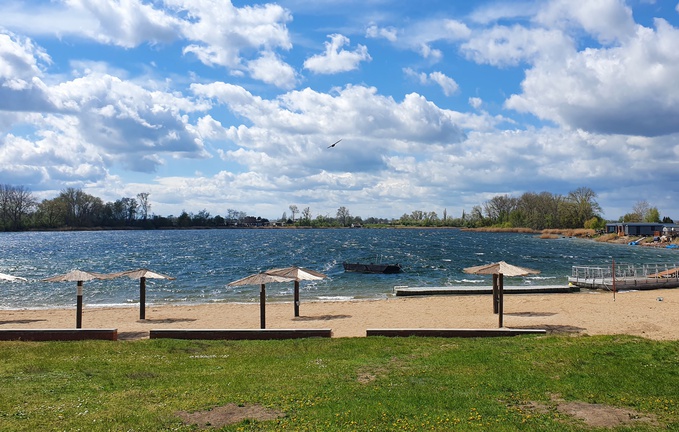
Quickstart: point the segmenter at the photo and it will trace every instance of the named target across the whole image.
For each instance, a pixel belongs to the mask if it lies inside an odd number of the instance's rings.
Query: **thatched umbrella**
[[[484,265],[465,268],[463,272],[471,274],[502,274],[509,277],[518,276],[525,276],[531,274],[537,274],[541,271],[516,266],[503,261]]]
[[[495,263],[465,268],[463,272],[471,274],[493,274],[493,305],[494,313],[499,313],[499,327],[503,327],[503,297],[504,293],[503,278],[505,275],[510,277],[517,276],[525,276],[531,274],[537,274],[541,271],[516,266],[509,264],[504,261],[500,261]]]
[[[20,281],[27,281],[27,279],[22,277],[14,276],[2,273],[0,273],[0,281],[7,281],[11,282]]]
[[[327,278],[327,275],[316,271],[295,266],[268,270],[265,273],[270,275],[288,277],[294,279],[294,316],[298,318],[299,314],[300,297],[299,292],[299,281],[304,280],[321,280]]]
[[[230,286],[260,285],[260,328],[265,330],[265,311],[266,295],[265,286],[267,283],[282,282],[289,282],[294,280],[293,278],[271,275],[264,272],[252,275],[227,284]]]
[[[77,298],[76,321],[76,328],[82,328],[82,310],[83,282],[98,279],[106,279],[107,276],[99,273],[89,272],[78,270],[73,270],[68,273],[44,279],[42,280],[46,282],[70,282],[77,281]]]
[[[155,272],[148,269],[143,268],[141,269],[131,270],[107,275],[107,278],[126,277],[133,279],[140,279],[140,320],[144,320],[145,318],[146,285],[146,278],[155,279],[175,280],[176,278]]]

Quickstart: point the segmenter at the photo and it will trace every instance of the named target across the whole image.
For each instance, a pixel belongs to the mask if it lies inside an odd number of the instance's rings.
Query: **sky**
[[[457,217],[497,195],[519,196],[526,192],[566,195],[580,187],[592,188],[607,220],[616,220],[643,200],[671,219],[679,219],[679,0],[532,0],[520,1],[282,0],[275,3],[217,0],[0,0],[0,184],[27,187],[39,200],[55,198],[65,188],[78,188],[107,202],[148,192],[152,213],[164,216],[205,210],[215,217],[232,209],[276,220],[295,206],[316,216],[334,217],[342,206],[353,216],[393,218],[418,210]]]

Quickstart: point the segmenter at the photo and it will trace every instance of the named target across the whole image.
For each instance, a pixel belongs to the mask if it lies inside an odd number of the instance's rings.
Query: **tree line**
[[[141,192],[134,197],[124,197],[112,202],[106,202],[79,189],[69,188],[61,191],[57,197],[38,201],[30,190],[22,186],[0,185],[0,230],[11,231],[38,229],[134,228],[151,229],[202,227],[247,227],[281,225],[318,228],[373,225],[392,226],[456,227],[478,228],[482,227],[527,228],[538,230],[549,228],[565,229],[582,228],[603,229],[606,222],[601,215],[601,208],[596,199],[596,192],[583,186],[563,196],[546,192],[527,192],[518,197],[500,194],[475,207],[468,213],[463,211],[461,217],[450,217],[445,209],[440,217],[435,211],[415,210],[396,219],[353,216],[348,208],[340,206],[334,215],[313,215],[310,206],[301,210],[294,204],[289,206],[291,217],[285,212],[279,220],[273,222],[261,217],[251,216],[245,212],[229,208],[224,215],[212,216],[206,209],[193,213],[184,211],[178,216],[159,216],[151,213],[150,193]],[[621,217],[618,221],[633,222],[660,222],[660,212],[645,201],[637,202],[631,212]],[[671,218],[665,217],[662,222],[672,222]]]

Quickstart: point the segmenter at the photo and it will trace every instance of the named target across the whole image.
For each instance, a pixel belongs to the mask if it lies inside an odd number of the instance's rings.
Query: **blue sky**
[[[643,199],[672,219],[679,219],[679,22],[679,1],[667,0],[418,1],[374,0],[284,0],[276,3],[214,0],[3,0],[0,23],[0,184],[27,186],[38,198],[53,198],[64,188],[75,187],[108,201],[148,192],[154,214],[167,215],[208,210],[213,216],[233,209],[277,220],[293,204],[316,215],[334,216],[341,205],[357,216],[397,217],[415,210],[457,216],[497,195],[519,196],[525,192],[548,192],[565,195],[581,186],[593,189],[607,219],[618,219]]]

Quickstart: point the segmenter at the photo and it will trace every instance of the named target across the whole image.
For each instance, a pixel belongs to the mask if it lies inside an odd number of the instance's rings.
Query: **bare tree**
[[[642,222],[645,218],[650,209],[650,204],[645,200],[641,200],[634,204],[632,213],[635,217],[635,222]]]
[[[302,218],[305,222],[306,224],[310,224],[312,216],[312,214],[310,208],[311,207],[307,207],[303,209],[302,214]]]
[[[293,204],[289,206],[289,208],[292,214],[292,220],[294,223],[295,219],[295,215],[300,212],[299,211],[298,207],[295,205]]]
[[[151,205],[149,202],[149,193],[145,192],[142,192],[136,195],[139,202],[140,214],[142,220],[146,221],[149,213],[151,209]]]
[[[351,217],[349,210],[345,207],[341,206],[337,211],[336,215],[338,220],[342,225],[343,226],[347,226]]]

